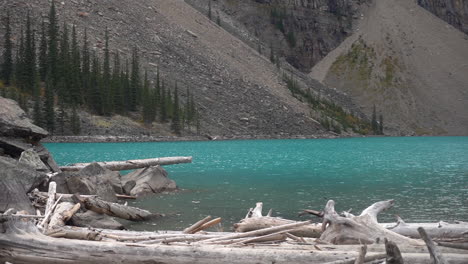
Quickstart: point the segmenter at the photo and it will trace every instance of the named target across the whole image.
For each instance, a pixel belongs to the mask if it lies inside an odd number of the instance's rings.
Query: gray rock
[[[34,168],[39,171],[47,172],[49,170],[47,166],[43,163],[38,154],[32,149],[29,149],[22,152],[20,157],[19,159],[19,163],[26,164]]]
[[[136,183],[134,180],[128,180],[123,187],[123,189],[124,193],[130,195],[132,189],[135,187]]]
[[[46,174],[38,172],[33,168],[27,165],[19,164],[16,160],[5,157],[0,157],[0,166],[1,170],[0,185],[0,212],[3,212],[8,209],[13,208],[17,210],[24,210],[31,214],[36,213],[27,195],[28,192],[37,187],[46,179]]]
[[[141,196],[147,194],[158,193],[166,191],[172,191],[177,190],[177,186],[175,182],[167,177],[167,172],[160,166],[154,166],[136,170],[126,175],[122,176],[122,182],[125,188],[128,182],[134,181],[135,185],[128,194],[135,196]]]
[[[52,176],[50,179],[50,181],[52,181],[56,182],[56,189],[57,193],[73,193],[69,190],[67,182],[69,178],[74,176],[74,173],[70,172],[62,172]],[[46,187],[45,188],[40,191],[48,191]]]
[[[32,144],[27,143],[23,138],[5,137],[0,136],[0,148],[4,148],[4,154],[6,154],[10,156],[15,158],[19,158],[22,152],[23,152],[33,147]]]
[[[38,154],[41,159],[49,168],[52,172],[59,172],[61,171],[59,167],[53,158],[51,153],[40,143],[36,143],[38,144],[34,145],[34,149]]]
[[[101,214],[96,213],[89,210],[83,213],[77,213],[72,217],[70,221],[71,221],[72,225],[80,227],[90,227],[108,229],[120,230],[124,229],[123,225],[118,222],[113,218],[109,216]]]
[[[48,135],[48,132],[41,128],[35,125],[27,118],[26,114],[18,105],[15,101],[1,97],[0,98],[0,135],[5,136],[27,138],[31,139],[34,141],[38,141]]]
[[[36,171],[34,168],[26,164],[19,163],[19,162],[11,158],[5,157],[0,157],[1,179],[8,180],[15,180],[19,182],[24,188],[26,192],[29,192],[43,184],[47,180],[47,176],[45,173]]]
[[[94,195],[92,194],[98,195],[101,199],[112,202],[117,202],[116,193],[113,187],[112,182],[118,182],[114,179],[119,179],[121,175],[117,172],[113,172],[102,167],[96,163],[92,163],[78,172],[74,174],[70,174],[66,179],[67,186],[70,193],[77,193],[85,195]]]

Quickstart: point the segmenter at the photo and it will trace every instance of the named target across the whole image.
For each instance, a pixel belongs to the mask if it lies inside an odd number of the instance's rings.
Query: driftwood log
[[[298,223],[295,221],[281,218],[277,217],[271,217],[271,210],[268,216],[263,216],[262,213],[263,203],[258,202],[254,209],[251,208],[245,218],[238,223],[234,224],[234,228],[236,232],[246,232],[265,228],[283,225],[287,224]],[[321,234],[321,229],[320,225],[315,224],[311,224],[302,226],[297,228],[290,232],[292,234],[296,236],[305,237],[313,237],[318,238]]]
[[[54,229],[59,228],[65,225],[65,224],[80,208],[80,203],[75,204],[66,202],[65,202],[58,204],[52,216],[50,221],[49,226],[50,229]]]
[[[153,214],[149,211],[138,208],[110,202],[104,201],[98,198],[90,197],[83,198],[79,195],[75,195],[75,200],[83,204],[86,209],[91,210],[97,213],[104,214],[111,216],[117,217],[128,220],[135,221],[141,221],[149,219],[158,215]]]
[[[113,262],[130,264],[131,263],[168,263],[181,264],[186,263],[205,264],[231,263],[235,264],[264,263],[295,263],[300,264],[347,263],[358,258],[360,245],[319,245],[321,246],[283,244],[279,245],[263,245],[243,247],[237,245],[211,245],[195,243],[189,244],[150,244],[110,241],[87,241],[71,239],[56,238],[51,236],[61,236],[60,231],[48,236],[41,234],[32,223],[21,221],[7,221],[1,225],[4,232],[0,238],[0,262],[27,263],[107,263]],[[425,246],[407,246],[406,249],[412,249],[410,253],[402,253],[405,263],[420,264],[430,263],[430,257]],[[123,231],[119,230],[96,230],[94,234],[103,238],[110,234],[131,236],[168,235],[178,235],[173,233]],[[459,264],[466,263],[466,251],[451,249],[441,248],[450,264]],[[368,245],[365,261],[381,257],[385,250],[382,244],[378,245]],[[67,230],[94,232],[84,228],[63,228]],[[203,236],[197,234],[189,236]],[[188,235],[179,232],[179,235]],[[206,235],[209,237],[216,233]],[[225,237],[226,233],[220,236]]]
[[[164,157],[162,158],[141,159],[137,160],[116,161],[102,162],[96,162],[101,166],[105,168],[113,171],[130,170],[148,167],[159,165],[168,165],[184,163],[192,163],[192,157]],[[78,171],[82,169],[91,164],[92,163],[76,163],[71,165],[66,166],[62,166],[59,168],[63,171]]]
[[[320,238],[320,240],[334,244],[371,244],[380,241],[384,241],[385,238],[398,244],[399,245],[422,245],[422,241],[413,239],[403,236],[385,228],[378,224],[377,220],[377,216],[379,213],[392,207],[395,201],[391,200],[383,201],[375,203],[367,208],[358,216],[349,215],[349,217],[345,217],[338,215],[334,208],[335,202],[331,200],[327,202],[325,207],[322,228],[323,232]]]

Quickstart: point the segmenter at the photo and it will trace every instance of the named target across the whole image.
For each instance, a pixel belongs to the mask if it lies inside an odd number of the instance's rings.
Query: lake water
[[[380,215],[380,222],[392,222],[396,214],[408,222],[417,222],[463,220],[468,222],[468,137],[409,137],[404,138],[361,138],[339,139],[214,141],[206,142],[113,143],[50,143],[46,145],[60,165],[79,162],[137,159],[170,156],[193,156],[193,163],[165,166],[170,175],[184,191],[173,194],[152,196],[136,201],[133,205],[153,211],[166,214],[165,218],[146,223],[126,223],[130,228],[140,230],[151,230],[166,229],[181,230],[205,216],[222,217],[224,230],[229,231],[231,225],[244,217],[248,209],[261,200],[264,204],[264,215],[272,207],[273,215],[293,219],[309,219],[308,215],[300,218],[296,215],[303,209],[321,210],[329,199],[335,200],[337,212],[351,208],[357,214],[370,204],[384,199],[396,199],[394,208]]]

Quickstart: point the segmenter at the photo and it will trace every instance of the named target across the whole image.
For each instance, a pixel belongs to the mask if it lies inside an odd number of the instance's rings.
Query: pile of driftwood
[[[7,261],[17,263],[37,263],[41,262],[68,263],[102,263],[106,262],[133,263],[147,262],[154,263],[396,263],[468,263],[468,222],[424,224],[408,224],[401,220],[392,224],[378,224],[377,215],[393,205],[393,200],[378,202],[366,208],[358,217],[346,211],[340,215],[334,209],[334,201],[329,201],[323,211],[309,210],[305,211],[323,219],[322,224],[314,224],[310,221],[299,222],[271,216],[271,210],[267,216],[262,216],[262,203],[257,203],[256,207],[250,210],[245,218],[235,225],[236,232],[205,232],[205,230],[220,223],[221,219],[208,216],[182,231],[143,232],[72,227],[64,224],[82,206],[94,211],[133,220],[147,219],[152,213],[139,209],[102,201],[96,196],[64,195],[54,193],[54,187],[51,183],[47,197],[45,215],[40,216],[3,213],[0,217],[0,261]],[[45,196],[37,191],[34,195]]]

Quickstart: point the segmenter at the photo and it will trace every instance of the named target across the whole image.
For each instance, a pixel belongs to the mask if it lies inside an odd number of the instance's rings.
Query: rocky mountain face
[[[468,36],[426,11],[414,1],[404,0],[387,0],[385,1],[373,1],[364,12],[364,16],[357,26],[357,30],[338,47],[312,69],[311,76],[330,86],[335,87],[351,96],[359,105],[370,110],[375,106],[384,116],[388,126],[393,129],[392,134],[439,135],[468,135],[468,78],[467,74],[468,48]]]
[[[464,0],[418,0],[418,4],[431,12],[448,23],[462,31],[468,35],[468,1]]]
[[[256,0],[241,1],[223,0],[216,0],[211,3],[213,21],[219,17],[223,27],[230,26],[240,35],[251,42],[254,48],[263,51],[267,56],[272,48],[276,56],[285,57],[287,62],[303,72],[308,72],[313,66],[341,43],[350,32],[354,19],[360,18],[359,5],[361,1],[355,0],[310,0],[306,1]],[[208,1],[188,0],[186,1],[205,14],[209,13]]]

